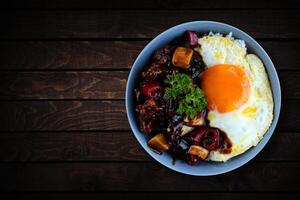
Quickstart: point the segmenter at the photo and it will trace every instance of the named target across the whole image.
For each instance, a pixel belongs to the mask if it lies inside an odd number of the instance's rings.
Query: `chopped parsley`
[[[177,74],[175,75],[168,75],[166,80],[164,81],[171,87],[167,87],[166,90],[166,95],[173,99],[176,99],[177,96],[182,94],[186,94],[192,86],[192,81],[188,75],[184,74]]]
[[[179,104],[177,111],[179,114],[185,114],[191,119],[192,119],[196,116],[197,112],[199,112],[206,108],[207,103],[205,97],[204,92],[198,87],[194,87],[192,81],[192,80],[188,75],[184,74],[178,74],[174,75],[168,75],[166,80],[165,81],[167,85],[165,94],[172,99],[178,99],[178,106]]]

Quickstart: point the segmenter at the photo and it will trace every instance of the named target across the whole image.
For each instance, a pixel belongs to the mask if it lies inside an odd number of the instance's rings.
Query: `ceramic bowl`
[[[262,150],[269,140],[273,133],[279,118],[281,103],[281,93],[280,84],[276,70],[270,58],[263,48],[249,35],[235,27],[222,23],[210,21],[194,21],[175,26],[161,33],[150,42],[145,47],[138,56],[132,67],[128,78],[126,90],[126,108],[128,120],[133,133],[140,144],[148,154],[163,165],[173,170],[186,174],[198,176],[207,176],[220,174],[231,171],[240,167],[252,159]],[[256,54],[263,62],[269,77],[273,95],[274,105],[274,118],[271,126],[257,146],[251,148],[244,153],[231,159],[226,162],[200,162],[192,167],[185,162],[177,160],[176,164],[172,164],[172,157],[167,153],[159,155],[149,149],[147,142],[149,139],[146,134],[139,131],[135,117],[134,110],[133,89],[136,84],[137,78],[141,73],[143,69],[149,62],[152,53],[157,49],[167,44],[176,37],[182,35],[187,30],[191,30],[203,33],[207,33],[211,31],[215,33],[217,32],[225,34],[232,32],[232,36],[236,39],[241,39],[245,41],[248,52]]]

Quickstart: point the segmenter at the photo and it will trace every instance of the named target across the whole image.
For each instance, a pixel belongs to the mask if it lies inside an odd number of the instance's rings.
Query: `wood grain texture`
[[[200,12],[196,10],[163,10],[165,11],[139,10],[133,12],[129,10],[120,10],[114,11],[110,10],[92,11],[11,11],[5,11],[0,13],[0,22],[4,31],[0,31],[0,37],[4,39],[27,39],[80,38],[145,38],[154,37],[164,30],[178,24],[189,21],[202,20],[210,20],[224,22],[240,28],[251,35],[257,38],[300,38],[300,16],[298,10],[250,10],[240,10],[222,10],[222,13],[218,10],[203,10]],[[262,17],[250,17],[252,16],[264,16]]]
[[[74,163],[48,164],[0,164],[0,179],[2,182],[1,190],[10,191],[107,191],[126,191],[130,190],[139,191],[237,191],[299,191],[299,187],[296,183],[300,174],[299,167],[300,163],[278,163],[251,162],[240,168],[234,171],[219,176],[201,177],[194,177],[178,173],[161,166],[159,163]]]
[[[65,42],[61,41],[48,41],[44,42],[20,41],[16,42],[12,41],[0,41],[0,52],[4,52],[6,53],[0,54],[1,66],[0,70],[40,70],[45,69],[49,70],[74,69],[116,69],[130,69],[134,61],[139,53],[149,41],[69,41]],[[259,41],[274,62],[276,69],[293,70],[300,70],[300,60],[296,59],[300,50],[300,41]]]
[[[87,0],[83,1],[79,0],[63,0],[65,1],[57,0],[26,0],[22,1],[12,0],[6,0],[1,3],[2,8],[8,8],[12,9],[16,8],[21,9],[190,9],[213,8],[220,8],[224,9],[229,8],[291,8],[299,8],[299,6],[295,0],[286,0],[284,4],[279,1],[269,0],[261,1],[257,0],[247,1],[243,2],[238,0],[229,0],[225,1],[215,0],[206,1],[204,2],[196,0],[163,0],[165,1],[155,0],[150,1],[146,0],[129,0],[125,1],[119,0],[113,0],[101,2],[97,0]]]
[[[282,98],[286,99],[289,98],[300,98],[300,71],[291,71],[287,72],[283,71],[278,71],[278,74],[280,82],[282,95]]]
[[[261,192],[257,193],[253,192],[237,192],[239,193],[231,192],[168,192],[131,192],[125,191],[127,192],[41,192],[23,192],[19,193],[17,192],[0,194],[3,199],[10,199],[12,200],[17,199],[28,200],[41,199],[46,200],[50,199],[79,200],[85,199],[83,200],[108,199],[108,200],[115,199],[131,199],[135,200],[141,199],[145,200],[162,199],[181,199],[192,200],[196,199],[200,197],[206,199],[219,200],[220,198],[223,200],[237,200],[244,199],[242,200],[265,199],[275,199],[296,200],[300,198],[300,194],[292,192],[282,192],[284,193],[276,192],[275,193],[269,192]]]
[[[119,99],[124,97],[128,73],[127,71],[105,71],[97,72],[91,71],[93,72],[4,72],[0,73],[0,99],[53,99],[62,99],[66,98],[71,99]]]
[[[13,162],[95,162],[99,161],[104,162],[120,162],[143,161],[154,161],[142,148],[131,131],[126,132],[46,132],[24,133],[0,133],[0,162],[4,162],[8,163]],[[285,132],[275,132],[268,144],[258,156],[253,160],[258,161],[300,161],[299,155],[300,151],[298,147],[300,146],[300,133],[293,132],[289,133]]]
[[[152,160],[144,151],[137,141],[132,133],[129,131],[127,132],[50,132],[24,133],[0,133],[0,161],[9,162],[17,161],[24,162],[46,162],[50,161],[54,162],[59,161],[71,162],[82,161],[86,162],[105,161],[125,162],[128,161],[150,161]],[[288,136],[290,134],[284,134]]]
[[[0,72],[0,99],[4,100],[17,99],[125,99],[125,91],[128,74],[128,71],[105,71],[97,72],[93,71],[79,72],[54,72]],[[279,78],[281,82],[282,92],[283,98],[288,99],[300,99],[300,71],[279,71]]]
[[[82,101],[76,100],[78,101],[1,101],[0,104],[1,113],[0,117],[1,121],[0,131],[42,131],[83,130],[130,130],[126,115],[125,102],[122,100],[117,100],[111,101],[105,100],[101,101],[95,100],[88,100]],[[300,111],[299,100],[295,99],[287,99],[282,102],[281,112],[277,130],[291,131],[295,131],[299,130],[299,126],[300,120],[299,115]]]
[[[146,45],[147,41],[72,41],[62,42],[58,41],[36,42],[21,41],[17,42],[9,41],[11,42],[4,41],[0,41],[0,52],[5,52],[5,54],[0,54],[1,64],[1,70],[10,70],[19,69],[23,70],[30,69],[44,69],[51,70],[58,69],[56,70],[65,69],[121,69],[123,68],[130,69],[135,59],[144,46]]]
[[[24,130],[28,131],[37,130],[98,130],[129,130],[129,125],[127,121],[124,101],[39,101],[11,102],[0,102],[1,116],[1,123],[0,130],[20,131]]]
[[[0,199],[122,199],[175,199],[194,199],[198,198],[211,199],[300,199],[299,179],[300,154],[300,105],[300,61],[298,54],[300,50],[300,19],[298,2],[292,0],[278,1],[268,0],[264,1],[258,0],[247,1],[233,0],[222,1],[216,0],[205,1],[193,0],[155,0],[151,1],[133,0],[124,1],[76,0],[4,0],[0,6],[0,103]],[[283,102],[279,123],[274,134],[266,146],[258,156],[244,166],[232,172],[217,176],[207,177],[191,177],[170,170],[155,161],[144,151],[131,132],[127,119],[124,98],[124,92],[128,72],[139,53],[151,39],[166,29],[178,24],[196,20],[214,20],[234,25],[257,39],[271,57],[278,72],[281,81]]]

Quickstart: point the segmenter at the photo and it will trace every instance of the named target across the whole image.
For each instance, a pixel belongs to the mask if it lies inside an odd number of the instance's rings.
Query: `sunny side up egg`
[[[232,151],[228,154],[222,154],[217,151],[212,151],[209,156],[208,160],[217,161],[226,161],[233,157],[243,153],[251,147],[257,145],[267,131],[271,124],[273,119],[273,99],[268,77],[262,62],[255,54],[247,54],[246,46],[243,40],[235,40],[230,34],[224,37],[220,34],[214,34],[210,34],[199,39],[200,48],[199,52],[202,56],[205,63],[208,67],[201,75],[200,80],[202,89],[204,90],[208,104],[208,117],[210,126],[218,128],[225,132],[232,142]]]

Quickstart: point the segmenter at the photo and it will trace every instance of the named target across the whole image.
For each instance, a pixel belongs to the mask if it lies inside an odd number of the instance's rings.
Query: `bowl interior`
[[[167,167],[179,172],[192,175],[204,176],[220,174],[236,169],[246,163],[258,154],[267,143],[273,133],[277,123],[280,111],[281,101],[281,91],[278,76],[271,60],[264,50],[252,37],[240,30],[232,26],[222,23],[207,21],[196,21],[194,22],[184,23],[167,30],[156,37],[143,49],[134,63],[128,78],[126,93],[126,105],[127,115],[132,131],[139,142],[148,153],[156,160]],[[271,126],[257,146],[250,148],[247,152],[235,157],[224,163],[222,162],[201,162],[194,166],[190,166],[184,162],[178,160],[175,165],[173,165],[171,156],[166,153],[159,155],[153,152],[148,148],[147,143],[148,139],[146,135],[140,132],[137,126],[134,114],[133,95],[133,91],[137,78],[141,73],[144,67],[149,63],[149,59],[152,53],[157,49],[167,44],[176,37],[182,35],[187,30],[194,30],[202,33],[215,32],[226,34],[227,35],[230,31],[235,39],[241,39],[245,41],[248,52],[253,53],[260,57],[264,64],[268,74],[272,90],[274,103],[274,118]]]

